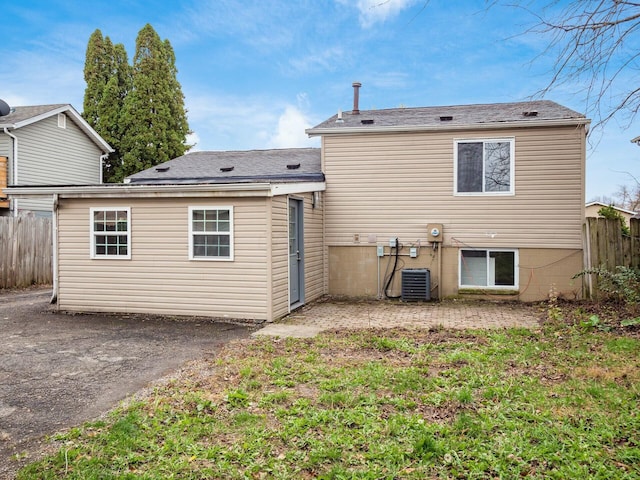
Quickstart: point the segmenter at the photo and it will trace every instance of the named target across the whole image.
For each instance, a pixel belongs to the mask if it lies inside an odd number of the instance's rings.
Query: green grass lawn
[[[105,479],[111,478],[250,479],[361,479],[492,478],[623,479],[640,478],[640,340],[634,337],[570,327],[555,327],[536,332],[518,329],[494,331],[420,331],[398,330],[356,331],[323,334],[313,339],[261,339],[233,344],[216,359],[156,389],[147,397],[122,406],[104,420],[75,428],[57,438],[59,452],[25,468],[18,474],[20,479],[42,478]]]

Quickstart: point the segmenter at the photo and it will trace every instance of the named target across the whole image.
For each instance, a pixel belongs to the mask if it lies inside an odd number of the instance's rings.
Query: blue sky
[[[524,10],[477,1],[419,0],[180,0],[166,1],[118,0],[89,2],[72,0],[25,0],[3,3],[0,54],[0,98],[12,105],[70,103],[81,112],[85,86],[83,72],[87,40],[97,27],[115,43],[123,43],[131,61],[138,32],[147,22],[173,46],[196,150],[235,150],[307,146],[319,146],[318,139],[308,139],[303,130],[353,106],[351,82],[361,81],[360,109],[525,101],[547,84],[556,57],[545,53],[549,38],[525,31],[535,23],[535,18]],[[634,183],[626,171],[640,178],[640,148],[629,141],[640,134],[640,122],[622,118],[611,121],[604,130],[595,132],[587,156],[587,200],[602,195],[611,197],[621,185]],[[579,112],[587,111],[581,92],[585,84],[563,85],[544,96]],[[527,2],[535,8],[548,2]]]

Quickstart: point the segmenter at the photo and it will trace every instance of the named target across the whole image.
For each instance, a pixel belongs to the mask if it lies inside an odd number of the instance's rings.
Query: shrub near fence
[[[24,217],[0,217],[0,288],[26,287],[35,284],[52,284],[52,222],[49,218]]]
[[[585,270],[596,268],[603,268],[615,273],[617,265],[636,269],[640,268],[640,219],[631,219],[629,223],[630,236],[623,234],[619,220],[614,219],[594,218],[586,218],[584,229],[584,266]],[[597,296],[597,281],[592,275],[590,279],[586,278],[587,296]]]

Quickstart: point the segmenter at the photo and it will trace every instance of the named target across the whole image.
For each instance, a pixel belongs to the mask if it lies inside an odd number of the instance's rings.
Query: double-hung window
[[[461,249],[459,261],[459,288],[479,288],[514,289],[518,288],[519,271],[518,264],[518,250],[494,249]]]
[[[455,194],[489,194],[494,195],[514,193],[514,138],[501,139],[456,140],[454,147]]]
[[[233,206],[223,207],[189,207],[189,258],[193,260],[233,260]]]
[[[91,223],[90,227],[91,235],[91,258],[120,259],[131,259],[130,207],[116,207],[114,208],[90,208]]]

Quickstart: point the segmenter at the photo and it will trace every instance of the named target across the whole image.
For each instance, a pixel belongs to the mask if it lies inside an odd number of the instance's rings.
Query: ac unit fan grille
[[[429,269],[403,269],[401,273],[402,288],[401,295],[402,301],[421,301],[430,300],[430,273]]]

